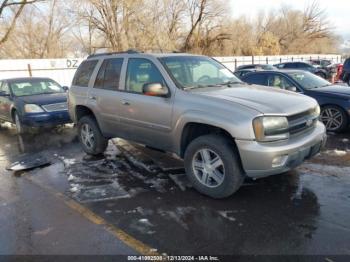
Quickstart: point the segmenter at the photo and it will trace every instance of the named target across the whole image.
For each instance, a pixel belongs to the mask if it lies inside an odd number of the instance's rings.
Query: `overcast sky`
[[[310,0],[229,0],[231,3],[232,13],[234,17],[238,17],[242,15],[247,15],[248,17],[252,17],[260,11],[258,10],[263,10],[278,9],[282,5],[286,5],[303,10],[308,3],[310,3]],[[321,8],[326,10],[328,14],[329,20],[333,23],[337,33],[341,35],[347,39],[350,39],[350,0],[319,0]]]

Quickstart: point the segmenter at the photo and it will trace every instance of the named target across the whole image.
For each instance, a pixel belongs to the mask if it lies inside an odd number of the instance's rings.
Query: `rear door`
[[[94,74],[95,68],[99,61],[97,60],[84,60],[79,67],[76,72],[70,89],[68,98],[69,100],[69,104],[73,106],[69,106],[70,114],[71,116],[75,116],[75,111],[74,113],[75,108],[74,106],[79,105],[85,105],[87,101],[88,97],[90,83],[92,83],[92,78]]]
[[[12,101],[9,84],[5,81],[4,82],[0,82],[0,91],[7,95],[5,96],[0,96],[0,117],[2,120],[11,121],[12,123],[11,114],[11,107]]]
[[[122,92],[123,86],[121,83],[121,77],[124,60],[124,58],[111,58],[109,59],[105,59],[99,69],[95,80],[93,86],[90,90],[89,97],[89,103],[93,105],[94,111],[97,116],[101,130],[106,135],[112,137],[120,137],[127,138],[128,133],[125,125],[120,121],[120,117],[124,109],[123,104],[123,100],[124,92]]]

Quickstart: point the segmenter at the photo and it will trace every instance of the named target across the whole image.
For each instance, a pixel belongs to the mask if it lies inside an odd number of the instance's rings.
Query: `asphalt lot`
[[[156,151],[116,139],[111,142],[105,155],[98,158],[87,157],[80,149],[73,127],[19,137],[13,128],[4,125],[0,131],[0,254],[161,254],[184,255],[322,255],[327,257],[335,255],[350,255],[350,133],[338,135],[330,134],[325,150],[317,157],[288,173],[254,181],[248,179],[242,188],[232,197],[222,200],[214,200],[201,195],[192,189],[185,176],[181,161]],[[13,172],[4,170],[6,166],[17,159],[19,154],[30,156],[41,153],[50,159],[51,165],[26,172]]]

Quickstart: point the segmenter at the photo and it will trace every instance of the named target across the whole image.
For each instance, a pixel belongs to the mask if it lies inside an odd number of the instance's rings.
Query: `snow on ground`
[[[305,163],[297,169],[303,173],[309,173],[321,175],[341,176],[344,176],[349,178],[350,180],[350,167],[343,167],[339,166],[327,165],[311,163]]]
[[[218,211],[219,214],[226,219],[228,219],[230,221],[234,222],[236,221],[236,217],[235,219],[231,214],[234,212],[230,211]]]
[[[158,209],[157,212],[159,214],[163,217],[164,217],[170,220],[173,220],[183,227],[183,228],[187,230],[189,229],[187,224],[186,221],[186,217],[190,214],[192,213],[197,209],[193,207],[178,207],[173,210],[168,210]]]
[[[347,155],[348,151],[335,149],[336,150],[327,150],[321,153],[324,154],[332,156],[343,156]]]

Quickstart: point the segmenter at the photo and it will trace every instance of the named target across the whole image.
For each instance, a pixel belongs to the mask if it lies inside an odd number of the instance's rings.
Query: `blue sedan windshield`
[[[327,81],[320,77],[308,72],[292,72],[287,74],[290,76],[297,82],[305,89],[311,89],[318,88],[326,86],[331,85],[331,83]]]
[[[18,97],[23,96],[37,95],[44,94],[61,93],[65,92],[63,88],[57,83],[54,81],[50,79],[31,79],[29,80],[22,80],[14,81],[10,84],[13,95]]]

